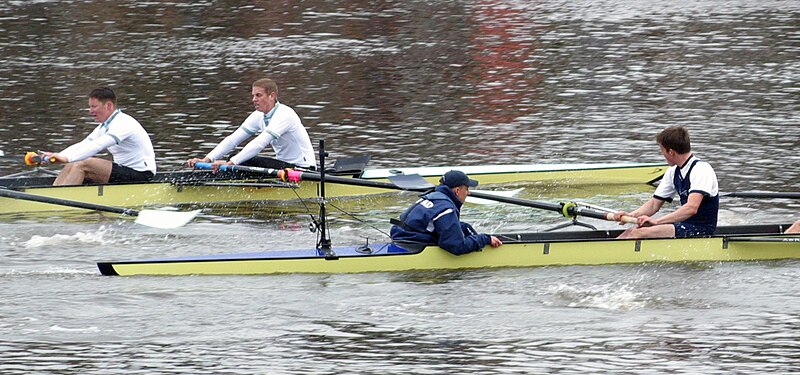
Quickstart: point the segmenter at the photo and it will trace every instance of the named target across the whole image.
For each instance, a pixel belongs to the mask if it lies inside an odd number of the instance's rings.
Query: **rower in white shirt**
[[[91,92],[88,99],[89,111],[100,124],[82,141],[72,145],[60,152],[42,152],[43,158],[66,164],[55,180],[53,185],[70,185],[81,184],[85,182],[104,183],[148,181],[153,177],[156,171],[155,153],[149,136],[139,122],[116,107],[117,98],[113,90],[107,87],[100,87]],[[113,161],[95,157],[93,156],[105,150],[112,154]]]
[[[308,134],[296,112],[290,107],[277,101],[278,90],[277,85],[273,80],[264,78],[256,81],[252,84],[252,100],[255,110],[244,121],[237,130],[223,140],[204,158],[194,158],[187,160],[187,164],[193,168],[197,162],[213,162],[213,169],[217,170],[221,164],[252,166],[277,169],[298,167],[308,169],[315,169],[316,165],[314,151]],[[220,159],[245,140],[253,136],[257,136],[237,154],[227,161]],[[256,155],[268,145],[272,145],[276,155],[275,159]]]

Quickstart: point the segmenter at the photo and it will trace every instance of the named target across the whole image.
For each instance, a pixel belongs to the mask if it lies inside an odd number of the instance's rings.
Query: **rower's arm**
[[[108,133],[93,140],[85,140],[77,144],[71,146],[59,153],[59,155],[63,157],[68,161],[65,162],[74,162],[86,159],[92,157],[98,153],[117,143],[117,139]]]
[[[652,224],[663,224],[679,222],[688,219],[696,214],[704,197],[703,193],[690,193],[686,203],[673,212],[658,218],[651,219]]]
[[[480,250],[485,246],[491,242],[491,238],[485,234],[471,234],[465,235],[463,226],[455,212],[451,212],[441,216],[434,220],[434,226],[439,237],[437,245],[442,248],[455,255],[461,255]]]
[[[230,135],[221,141],[206,157],[211,161],[215,161],[221,158],[236,147],[243,141],[250,137],[252,134],[249,133],[241,127],[234,132]]]
[[[248,160],[249,160],[255,156],[275,139],[277,139],[277,136],[268,130],[263,132],[250,142],[236,155],[229,160],[238,165]]]
[[[663,205],[665,201],[654,197],[651,197],[650,199],[637,209],[629,214],[630,216],[637,217],[645,215],[647,216],[651,216],[660,210]]]

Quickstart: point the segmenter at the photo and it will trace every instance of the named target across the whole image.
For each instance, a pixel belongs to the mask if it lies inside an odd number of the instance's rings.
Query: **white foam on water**
[[[78,269],[73,268],[57,267],[49,267],[45,269],[29,270],[19,270],[13,269],[9,271],[4,273],[0,273],[0,276],[20,276],[43,275],[51,276],[54,275],[95,275],[98,273],[94,270]]]
[[[94,326],[83,328],[70,328],[62,327],[58,325],[54,325],[49,327],[50,331],[63,332],[99,332],[99,331],[98,327]]]
[[[646,307],[646,301],[642,294],[632,291],[628,285],[599,285],[588,287],[578,287],[562,284],[553,286],[551,292],[560,298],[568,307],[585,308],[596,308],[610,310],[632,310]]]
[[[105,226],[101,226],[96,232],[78,232],[72,235],[60,234],[56,234],[48,237],[47,236],[34,235],[28,240],[20,244],[25,248],[36,248],[55,245],[62,246],[66,243],[79,243],[105,245],[113,243],[115,242],[110,239],[106,239],[105,236],[107,229]]]

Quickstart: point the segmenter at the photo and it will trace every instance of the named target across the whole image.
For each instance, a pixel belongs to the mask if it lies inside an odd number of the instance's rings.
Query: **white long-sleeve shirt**
[[[99,125],[82,141],[72,145],[59,153],[71,162],[75,162],[89,158],[106,149],[111,153],[114,163],[142,172],[147,171],[156,172],[155,153],[149,135],[137,120],[117,109],[106,121]]]
[[[250,137],[258,134],[258,136],[250,142],[236,155],[229,160],[235,164],[240,164],[254,157],[268,145],[272,145],[278,160],[302,167],[309,167],[316,166],[314,151],[308,134],[296,112],[290,107],[276,102],[275,106],[267,115],[260,111],[254,111],[247,117],[237,130],[220,142],[207,156],[211,161],[217,160],[232,150],[242,142]]]

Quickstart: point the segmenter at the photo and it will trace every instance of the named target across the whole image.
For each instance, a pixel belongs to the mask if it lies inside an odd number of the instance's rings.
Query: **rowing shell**
[[[318,182],[305,182],[298,184],[286,183],[256,175],[244,173],[223,173],[213,174],[207,171],[158,173],[153,181],[145,183],[110,184],[51,187],[53,177],[0,178],[0,186],[37,195],[110,206],[137,207],[152,205],[202,204],[233,202],[274,201],[316,198],[318,194]],[[463,170],[482,184],[489,184],[522,182],[543,183],[566,186],[640,184],[648,183],[660,179],[668,166],[662,163],[606,163],[602,164],[553,164],[464,166],[417,168],[368,169],[358,173],[357,177],[373,181],[388,182],[388,178],[393,175],[418,173],[434,184],[444,172],[452,169]],[[70,207],[5,198],[0,198],[0,214],[47,211],[76,210]],[[392,190],[371,187],[326,183],[326,195],[331,198],[386,193]]]
[[[496,235],[504,241],[504,245],[498,248],[487,247],[483,251],[457,256],[435,246],[424,247],[386,243],[341,247],[334,247],[331,255],[316,249],[273,251],[106,262],[98,262],[98,268],[103,275],[191,275],[317,273],[349,273],[449,269],[465,269],[507,267],[528,267],[558,265],[590,265],[659,262],[733,261],[791,259],[800,258],[800,236],[785,236],[780,234],[790,225],[719,226],[717,236],[706,238],[672,239],[620,240],[614,238],[622,231],[587,231],[504,234]]]

